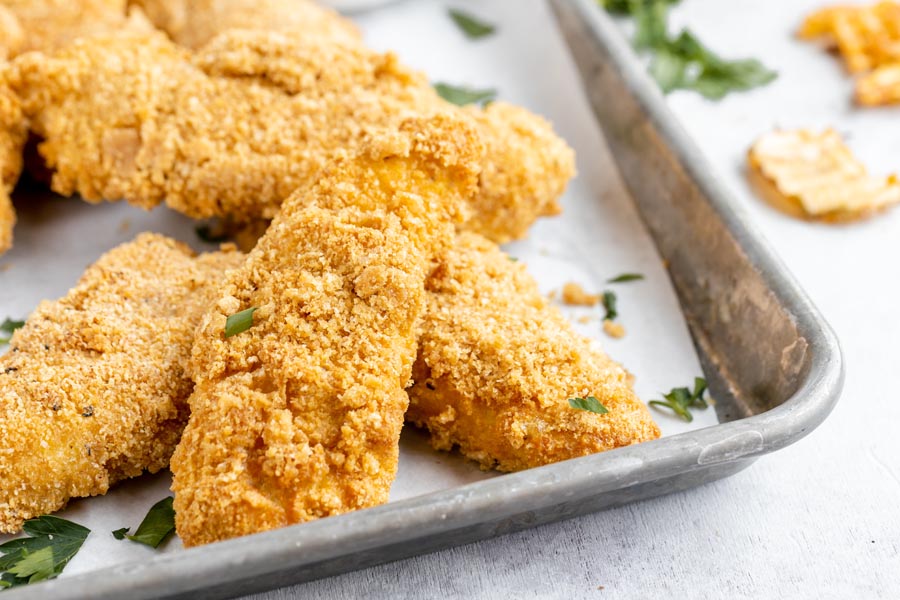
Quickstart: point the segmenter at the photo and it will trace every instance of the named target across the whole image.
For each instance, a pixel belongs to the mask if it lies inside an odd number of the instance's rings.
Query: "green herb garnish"
[[[605,309],[606,313],[603,320],[613,320],[618,316],[617,307],[617,298],[615,293],[607,290],[602,293],[602,303]]]
[[[606,281],[609,283],[621,283],[635,281],[644,279],[644,275],[636,273],[623,273]]]
[[[777,77],[776,73],[768,69],[756,59],[724,60],[707,48],[686,28],[675,38],[669,36],[667,24],[668,8],[678,0],[602,0],[601,4],[611,13],[630,15],[634,18],[636,27],[633,42],[636,48],[649,51],[653,56],[648,70],[665,93],[678,89],[693,90],[712,100],[717,100],[734,91],[743,91],[767,84]]]
[[[687,387],[673,388],[668,394],[664,394],[665,401],[653,400],[647,403],[652,406],[659,406],[668,408],[685,421],[690,422],[694,419],[688,408],[700,408],[704,409],[708,407],[708,402],[702,397],[707,389],[707,383],[705,379],[700,377],[695,377],[694,388],[692,393]]]
[[[677,89],[691,89],[712,100],[718,100],[733,91],[743,91],[767,84],[777,77],[776,73],[768,69],[756,59],[724,60],[702,45],[696,37],[685,29],[676,39],[668,41],[666,45],[658,51],[650,66],[650,71],[665,93]]]
[[[252,307],[234,314],[227,317],[225,329],[225,339],[243,332],[250,328],[253,323],[253,314],[259,308]]]
[[[569,405],[573,408],[599,414],[604,414],[608,412],[608,410],[595,396],[590,396],[583,398],[577,397],[568,399]]]
[[[480,103],[484,105],[494,100],[497,94],[496,90],[490,89],[479,90],[442,83],[436,83],[434,87],[438,94],[445,100],[459,106],[476,103]]]
[[[124,538],[156,548],[175,530],[175,512],[173,508],[173,497],[167,497],[152,506],[134,534],[127,535],[128,527],[112,531],[113,536],[120,540]]]
[[[495,32],[496,28],[495,26],[482,21],[470,14],[456,9],[449,9],[448,14],[461,31],[470,39],[478,39],[490,35]]]
[[[196,235],[204,242],[215,244],[224,242],[229,240],[231,238],[223,228],[214,229],[211,225],[200,225],[195,228]]]
[[[24,326],[26,321],[19,321],[6,318],[0,326],[0,333],[7,335],[0,335],[0,344],[8,344],[14,331]]]
[[[5,588],[18,586],[54,578],[60,574],[74,555],[78,552],[91,530],[77,524],[54,516],[42,516],[25,521],[22,529],[29,537],[15,539],[0,545],[0,573],[0,587]]]

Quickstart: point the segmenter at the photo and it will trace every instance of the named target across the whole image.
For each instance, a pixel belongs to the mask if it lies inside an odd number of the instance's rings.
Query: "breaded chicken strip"
[[[0,254],[4,253],[12,246],[13,236],[13,228],[16,222],[16,218],[10,195],[22,169],[22,149],[24,145],[27,133],[24,119],[19,101],[8,88],[0,83]]]
[[[132,4],[140,6],[155,26],[167,32],[176,43],[194,49],[201,47],[220,33],[233,29],[248,29],[278,32],[297,32],[303,35],[320,35],[331,38],[360,39],[360,33],[351,21],[343,18],[335,12],[310,0],[132,0]]]
[[[0,358],[0,532],[18,532],[24,520],[61,509],[70,498],[102,494],[116,481],[161,469],[167,465],[188,416],[187,399],[194,385],[183,370],[190,353],[193,332],[227,269],[239,265],[243,257],[238,252],[219,252],[195,257],[187,247],[159,235],[143,234],[132,242],[112,250],[86,271],[77,285],[61,300],[41,303],[23,328],[14,333],[8,352]]]
[[[231,31],[221,35],[190,59],[186,52],[160,36],[119,35],[78,41],[50,57],[24,55],[15,62],[14,88],[21,95],[34,132],[44,139],[39,149],[53,172],[52,189],[67,196],[76,193],[91,201],[124,199],[148,208],[164,201],[172,208],[196,218],[227,216],[240,221],[274,217],[283,199],[296,189],[311,184],[319,171],[332,157],[352,153],[369,130],[396,127],[406,117],[451,111],[469,118],[487,148],[478,194],[472,202],[473,218],[466,226],[499,241],[522,236],[537,216],[558,213],[557,201],[573,172],[573,153],[543,119],[498,101],[486,109],[454,107],[439,98],[423,76],[400,66],[393,55],[372,52],[360,45],[317,36],[289,36],[259,31]]]
[[[31,50],[50,51],[63,47],[78,38],[117,31],[124,28],[133,28],[147,32],[153,30],[150,23],[140,12],[127,16],[127,0],[0,0],[0,32],[13,31],[14,44],[0,39],[0,45],[5,46],[10,57]]]
[[[419,353],[414,368],[407,420],[430,429],[433,447],[447,451],[458,445],[462,453],[485,468],[515,471],[658,438],[660,433],[645,404],[635,396],[627,372],[592,345],[590,340],[576,333],[557,309],[548,304],[523,266],[512,261],[495,245],[476,234],[462,233],[453,247],[439,257],[439,266],[425,284],[428,291],[426,311],[419,328]],[[604,415],[571,408],[569,398],[594,396],[610,411]]]
[[[190,370],[197,387],[190,399],[191,418],[172,460],[177,532],[188,547],[385,503],[397,468],[399,436],[408,400],[405,390],[416,351],[415,324],[421,315],[425,280],[434,254],[452,239],[453,223],[468,196],[474,192],[482,148],[463,120],[438,117],[431,120],[408,120],[396,131],[380,134],[354,158],[337,160],[325,171],[313,187],[292,196],[242,267],[232,273],[197,332]],[[228,316],[256,307],[251,328],[231,337],[224,337]]]

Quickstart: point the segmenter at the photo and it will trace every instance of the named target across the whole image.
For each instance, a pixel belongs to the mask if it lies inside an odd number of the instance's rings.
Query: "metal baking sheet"
[[[655,414],[665,437],[652,442],[514,474],[492,476],[457,458],[429,452],[420,434],[405,432],[400,476],[390,503],[380,507],[189,550],[171,547],[162,555],[140,547],[141,557],[91,570],[74,562],[61,579],[4,592],[10,598],[227,597],[318,578],[501,534],[698,485],[742,470],[756,457],[798,440],[825,418],[839,395],[843,374],[839,347],[830,329],[720,187],[714,175],[674,119],[623,38],[593,0],[555,0],[551,3],[584,84],[585,97],[603,130],[606,145],[578,147],[581,175],[567,196],[576,198],[563,218],[541,222],[529,240],[511,245],[511,253],[524,257],[547,290],[570,278],[595,286],[618,271],[645,269],[656,293],[644,294],[623,288],[622,297],[633,302],[628,336],[621,342],[604,340],[604,347],[638,375],[638,391],[645,400],[661,390],[684,383],[699,359],[717,402],[714,412],[700,413],[699,429],[679,430],[679,422]],[[91,261],[97,257],[84,250],[83,232],[103,229],[111,242],[131,239],[138,230],[152,229],[193,241],[193,223],[161,210],[146,215],[122,204],[95,210],[72,201],[51,200],[24,207],[17,250],[3,259],[8,275],[22,270],[50,297],[63,294],[79,273],[53,257]],[[76,520],[80,511],[108,507],[108,530],[138,522],[149,503],[166,492],[167,478],[162,476],[126,484],[107,497],[78,501],[65,514]],[[555,89],[570,84],[562,74],[544,73],[551,81],[539,81],[514,71],[499,85],[511,100],[518,101],[517,86],[539,85],[553,90],[528,106],[553,118],[570,111],[571,98]],[[633,220],[635,206],[659,254],[630,239],[631,229],[608,226]],[[388,9],[371,14],[374,46],[392,47],[391,28],[376,26],[397,14]],[[642,296],[673,301],[656,312],[679,314],[675,327],[688,327],[693,340],[639,303]],[[3,309],[25,311],[34,303],[26,294],[0,293]],[[655,340],[672,359],[665,365],[640,352]],[[434,3],[406,3],[395,10],[434,16]],[[62,218],[78,224],[59,236],[40,235]],[[578,241],[593,231],[611,239],[606,247]],[[428,482],[436,462],[443,476],[440,486]],[[408,28],[411,45],[430,32]],[[106,542],[108,552],[133,550],[119,542]],[[437,80],[459,74],[438,69],[428,69]],[[518,27],[519,43],[526,44],[533,33]],[[582,254],[580,266],[572,268],[568,253]],[[612,155],[622,177],[610,174]],[[459,52],[492,51],[468,45]],[[618,251],[615,262],[604,255]]]

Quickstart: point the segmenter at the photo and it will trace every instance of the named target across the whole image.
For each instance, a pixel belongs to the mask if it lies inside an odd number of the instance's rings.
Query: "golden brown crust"
[[[511,472],[657,438],[661,434],[646,406],[635,396],[627,372],[572,329],[560,312],[546,301],[523,266],[512,261],[491,242],[473,233],[458,235],[455,245],[439,257],[439,265],[427,282],[426,312],[419,326],[419,352],[414,368],[407,420],[430,429],[434,447],[448,451],[458,445],[463,454],[483,466]],[[571,408],[568,398],[594,396],[610,411],[602,415]]]
[[[148,208],[162,202],[192,217],[228,216],[242,220],[274,217],[282,200],[297,188],[309,185],[330,158],[353,152],[368,130],[394,127],[407,116],[452,111],[470,118],[487,147],[479,193],[473,203],[474,219],[466,226],[499,241],[520,237],[538,216],[558,213],[556,201],[574,171],[573,153],[542,118],[500,102],[485,109],[459,109],[440,99],[422,75],[401,66],[393,55],[373,52],[356,42],[315,35],[284,35],[263,31],[230,30],[216,37],[190,58],[162,36],[121,35],[82,40],[49,57],[23,57],[16,62],[16,90],[22,95],[33,130],[45,140],[39,149],[53,170],[53,190],[68,196],[77,192],[90,201],[124,199]]]
[[[18,99],[4,83],[0,82],[0,255],[12,247],[13,233],[16,217],[10,194],[17,181],[22,168],[22,151],[27,135],[25,122]],[[4,77],[0,71],[0,78]]]
[[[397,469],[399,435],[408,399],[404,391],[415,354],[415,324],[421,313],[425,279],[432,255],[450,240],[462,204],[474,193],[482,149],[466,122],[446,116],[406,122],[396,131],[379,133],[357,158],[334,161],[313,187],[293,195],[243,265],[230,276],[197,331],[190,370],[197,386],[190,400],[191,419],[172,460],[177,530],[185,545],[192,546],[384,503]],[[256,306],[251,329],[225,339],[223,335],[228,315]]]
[[[234,29],[248,29],[286,33],[297,32],[306,35],[319,35],[335,39],[358,39],[361,35],[353,24],[336,13],[309,0],[136,0],[131,3],[141,6],[155,26],[163,30],[178,44],[191,48],[199,48],[221,33]]]
[[[63,47],[80,38],[117,31],[127,28],[148,32],[152,30],[152,26],[138,10],[129,15],[126,9],[127,0],[0,0],[0,31],[12,31],[14,43],[2,42],[7,49],[10,57],[29,51],[52,51]]]
[[[14,334],[8,351],[0,360],[0,532],[17,532],[24,520],[63,508],[70,498],[102,494],[116,481],[165,468],[187,418],[187,399],[193,384],[184,372],[195,328],[226,268],[237,266],[243,258],[238,252],[220,252],[195,257],[187,247],[159,235],[146,234],[107,253],[85,272],[78,284],[62,300],[42,302],[23,327]]]

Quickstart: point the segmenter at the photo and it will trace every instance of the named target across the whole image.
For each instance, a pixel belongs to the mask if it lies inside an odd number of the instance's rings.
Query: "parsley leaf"
[[[573,408],[599,414],[604,414],[608,412],[608,410],[595,396],[588,396],[584,398],[577,397],[568,399],[569,405]]]
[[[613,320],[618,316],[617,307],[617,297],[615,293],[607,290],[602,293],[602,303],[605,309],[606,313],[603,320]]]
[[[490,89],[479,90],[442,83],[436,83],[434,87],[438,94],[445,100],[459,106],[476,103],[481,103],[483,106],[495,99],[497,94],[496,90]]]
[[[77,524],[54,516],[41,516],[24,522],[23,528],[28,537],[15,539],[0,545],[0,573],[0,586],[5,587],[18,586],[54,578],[62,572],[70,560],[79,550],[91,530]]]
[[[609,283],[622,283],[641,280],[645,279],[644,274],[634,273],[623,273],[606,281]]]
[[[134,534],[127,535],[128,528],[123,528],[112,532],[116,540],[124,538],[156,548],[175,530],[175,512],[173,508],[173,497],[169,496],[158,502],[152,506]]]
[[[0,326],[0,333],[7,334],[6,336],[0,335],[0,344],[8,344],[14,331],[24,326],[25,325],[25,321],[12,320],[7,317]]]
[[[449,9],[448,13],[451,18],[463,33],[470,39],[478,39],[493,34],[497,28],[493,25],[482,21],[470,14],[456,9]]]
[[[777,77],[776,73],[768,69],[755,59],[724,60],[704,46],[690,31],[684,30],[676,39],[668,41],[651,65],[651,72],[665,92],[675,89],[693,89],[709,99],[718,100],[732,91],[743,91],[767,84]]]
[[[227,317],[224,336],[228,338],[248,330],[253,324],[253,313],[259,308],[255,307],[251,307]]]
[[[719,100],[730,92],[747,90],[768,84],[777,77],[777,73],[767,68],[756,59],[725,60],[707,48],[689,31],[685,29],[675,38],[668,37],[667,14],[669,6],[678,2],[669,0],[603,0],[602,4],[609,12],[633,16],[636,25],[633,43],[636,48],[650,51],[653,55],[648,70],[665,94],[677,89],[694,90],[710,100]]]
[[[708,402],[702,397],[707,389],[707,383],[705,379],[700,377],[695,377],[693,393],[687,387],[673,388],[668,394],[664,394],[665,401],[653,400],[647,403],[652,406],[658,406],[668,408],[685,421],[690,422],[694,419],[688,408],[700,408],[704,409],[708,407]]]

